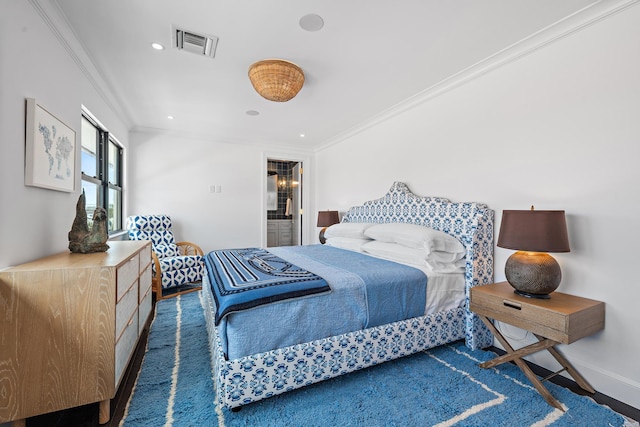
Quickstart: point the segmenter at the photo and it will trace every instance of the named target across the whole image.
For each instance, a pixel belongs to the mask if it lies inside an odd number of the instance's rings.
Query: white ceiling
[[[54,0],[92,64],[85,69],[95,68],[133,130],[166,132],[218,141],[269,144],[273,146],[317,147],[365,125],[374,118],[440,85],[448,79],[521,42],[543,29],[588,6],[601,3],[595,0],[259,0]],[[275,103],[261,98],[253,89],[247,77],[248,67],[259,59],[282,58],[296,63],[304,69],[307,81],[298,96],[286,103]],[[171,26],[219,37],[216,56],[212,59],[171,48]],[[299,19],[312,12],[324,18],[324,26],[320,31],[308,32],[299,27]],[[162,51],[152,50],[151,42],[158,42],[167,47]],[[259,111],[257,116],[246,115],[247,110]]]

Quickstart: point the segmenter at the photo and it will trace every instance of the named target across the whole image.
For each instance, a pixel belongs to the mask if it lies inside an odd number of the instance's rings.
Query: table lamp
[[[535,298],[550,298],[549,294],[559,286],[562,276],[560,267],[556,260],[546,252],[570,252],[564,211],[558,210],[535,210],[532,205],[531,210],[504,210],[497,245],[499,247],[517,250],[507,260],[505,267],[505,273],[507,280],[519,295]]]
[[[321,244],[324,244],[326,241],[324,235],[326,228],[332,225],[336,224],[340,222],[339,217],[338,211],[332,211],[327,210],[327,211],[318,211],[317,227],[323,227],[319,234],[319,239]]]

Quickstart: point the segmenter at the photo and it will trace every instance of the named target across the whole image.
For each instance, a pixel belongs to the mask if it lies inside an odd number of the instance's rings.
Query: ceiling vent
[[[173,46],[178,49],[212,58],[214,58],[218,41],[217,37],[204,34],[200,34],[190,31],[184,30],[172,25],[172,32]]]

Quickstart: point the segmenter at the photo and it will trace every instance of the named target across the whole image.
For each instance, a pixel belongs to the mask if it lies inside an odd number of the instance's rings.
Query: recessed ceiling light
[[[164,46],[162,44],[154,42],[155,43],[151,43],[152,48],[156,49],[157,50],[163,50],[164,48]]]
[[[170,115],[166,117],[168,118],[166,119],[173,120],[174,118],[174,116]]]
[[[306,137],[305,136],[305,134],[301,133],[300,136],[302,138]]]
[[[317,31],[323,28],[324,24],[323,18],[316,14],[309,14],[304,16],[299,20],[299,24],[301,28],[307,31]]]
[[[258,111],[254,110],[250,110],[246,111],[246,114],[250,116],[258,116],[260,113]]]

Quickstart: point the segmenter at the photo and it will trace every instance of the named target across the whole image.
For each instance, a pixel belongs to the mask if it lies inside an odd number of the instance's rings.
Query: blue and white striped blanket
[[[230,313],[245,310],[273,302],[328,292],[332,290],[324,279],[277,256],[264,249],[256,248],[211,251],[204,258],[206,268],[216,304],[215,322],[217,326],[223,317]]]

